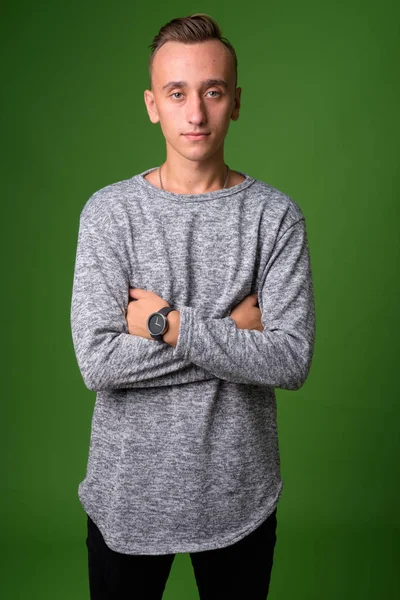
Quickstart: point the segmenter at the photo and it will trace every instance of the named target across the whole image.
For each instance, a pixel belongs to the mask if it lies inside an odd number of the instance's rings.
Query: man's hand
[[[229,316],[234,320],[238,329],[244,329],[264,331],[264,328],[261,321],[261,312],[257,304],[258,292],[245,297],[231,312]]]
[[[154,341],[147,328],[147,320],[151,313],[159,311],[163,307],[170,306],[169,303],[152,291],[148,291],[140,288],[130,288],[129,292],[129,296],[134,299],[128,303],[126,318],[128,329],[130,334],[146,338]]]

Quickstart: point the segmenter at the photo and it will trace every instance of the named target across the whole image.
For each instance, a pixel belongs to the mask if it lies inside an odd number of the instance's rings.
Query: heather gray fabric
[[[109,548],[125,554],[160,554],[193,552],[221,548],[237,542],[258,527],[275,509],[282,491],[277,430],[275,388],[298,390],[305,382],[311,365],[315,335],[314,295],[305,219],[300,207],[293,199],[271,186],[244,173],[245,181],[230,188],[197,195],[182,195],[160,190],[143,178],[152,168],[130,178],[110,185],[92,194],[81,211],[71,306],[72,338],[79,368],[86,386],[97,392],[91,427],[91,436],[86,476],[77,489],[81,504],[100,529]],[[176,347],[129,334],[125,317],[130,286],[152,290],[181,312],[180,330]],[[264,330],[238,330],[229,312],[247,295],[257,292]]]

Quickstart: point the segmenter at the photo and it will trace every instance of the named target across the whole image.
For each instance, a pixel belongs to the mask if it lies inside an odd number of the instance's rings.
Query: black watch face
[[[165,317],[162,317],[164,316],[159,314],[155,314],[150,317],[148,324],[148,326],[150,330],[153,335],[157,335],[161,333],[163,331],[165,324]]]

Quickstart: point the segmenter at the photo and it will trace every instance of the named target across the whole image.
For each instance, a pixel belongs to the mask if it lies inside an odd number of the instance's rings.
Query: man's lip
[[[182,135],[191,136],[198,136],[209,135],[209,133],[187,133]]]

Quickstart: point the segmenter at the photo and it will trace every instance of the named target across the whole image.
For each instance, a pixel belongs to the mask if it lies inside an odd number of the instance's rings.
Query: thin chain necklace
[[[228,166],[229,165],[225,165],[227,168],[227,174],[224,185],[222,189],[226,188],[230,177],[230,170]],[[158,169],[159,175],[160,186],[162,190],[164,190],[163,183],[162,185],[161,168],[162,164]]]

